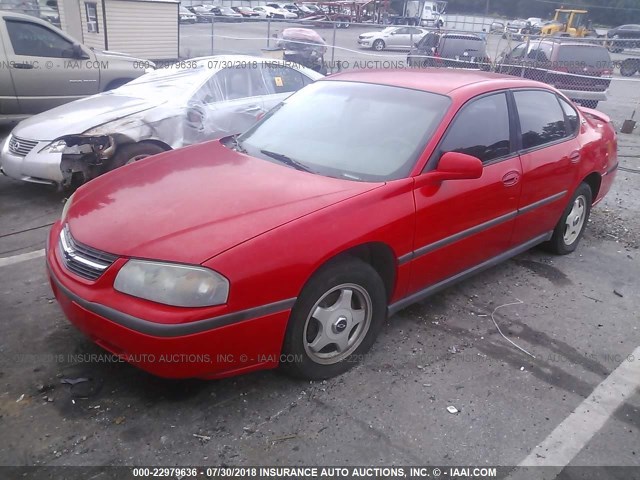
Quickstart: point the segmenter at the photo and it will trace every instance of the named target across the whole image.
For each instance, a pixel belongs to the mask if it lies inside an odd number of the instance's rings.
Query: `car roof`
[[[474,92],[495,90],[509,88],[533,87],[538,88],[549,88],[546,84],[517,77],[476,70],[450,69],[443,68],[427,68],[417,70],[389,69],[352,71],[334,74],[319,81],[345,81],[378,84],[425,91],[438,94],[449,95],[458,90],[469,90]]]

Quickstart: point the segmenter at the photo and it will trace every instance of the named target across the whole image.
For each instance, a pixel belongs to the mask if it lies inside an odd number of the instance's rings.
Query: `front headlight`
[[[75,194],[75,192],[69,197],[68,197],[64,205],[61,216],[61,223],[64,223],[69,209],[73,201],[73,198]]]
[[[225,277],[212,270],[202,267],[138,260],[129,260],[117,274],[113,287],[118,291],[137,297],[168,305],[183,307],[200,307],[218,305],[226,303],[229,291],[229,282]]]
[[[58,140],[50,143],[40,150],[39,153],[62,153],[67,146],[64,140]]]

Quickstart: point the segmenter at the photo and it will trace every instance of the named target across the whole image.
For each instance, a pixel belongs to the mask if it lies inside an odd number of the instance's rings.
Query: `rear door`
[[[99,70],[95,68],[87,68],[87,60],[93,60],[93,56],[86,60],[73,59],[73,42],[49,27],[42,24],[18,18],[4,17],[5,28],[0,33],[4,35],[4,43],[16,94],[19,100],[21,114],[35,114],[88,95],[99,93]]]
[[[414,258],[411,271],[411,293],[416,292],[499,255],[512,247],[512,233],[520,195],[522,168],[514,144],[515,132],[509,118],[508,97],[504,91],[483,96],[468,102],[457,114],[428,164],[427,170],[434,169],[443,153],[451,151],[461,152],[480,158],[484,166],[482,177],[477,179],[444,181],[439,184],[428,183],[421,186],[420,177],[416,178],[415,200],[416,204],[416,229]]]
[[[263,100],[268,91],[260,70],[247,63],[247,66],[226,68],[217,71],[198,91],[191,99],[186,114],[186,121],[184,125],[184,143],[188,145],[228,135],[241,133],[248,129],[266,112]]]
[[[577,135],[579,124],[578,115],[574,108],[554,93],[544,90],[515,90],[513,94],[521,135],[520,142],[523,173],[521,193],[514,235],[514,243],[522,243],[536,236],[553,230],[576,184],[581,153]]]

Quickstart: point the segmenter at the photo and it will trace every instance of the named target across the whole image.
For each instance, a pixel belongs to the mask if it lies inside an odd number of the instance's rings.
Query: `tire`
[[[373,344],[386,318],[386,290],[378,273],[368,264],[351,256],[330,263],[320,269],[307,283],[302,290],[291,312],[282,351],[284,358],[291,358],[296,360],[282,363],[281,367],[290,375],[311,380],[325,379],[344,373],[356,364]],[[326,327],[322,328],[322,322],[316,317],[323,318]],[[360,318],[360,322],[355,323],[356,318]]]
[[[165,151],[165,149],[158,145],[151,143],[136,143],[132,144],[127,144],[122,146],[117,149],[107,170],[107,171],[111,171],[122,166]]]
[[[625,60],[620,64],[620,72],[622,76],[628,77],[632,76],[640,70],[640,60],[629,58]]]
[[[552,237],[545,246],[550,251],[558,255],[563,255],[568,254],[574,251],[579,243],[582,237],[589,218],[592,201],[592,192],[590,187],[585,183],[581,183],[570,200],[555,228]]]
[[[378,39],[374,41],[372,45],[372,48],[377,51],[381,51],[384,50],[385,46],[385,42],[383,40],[379,39]]]

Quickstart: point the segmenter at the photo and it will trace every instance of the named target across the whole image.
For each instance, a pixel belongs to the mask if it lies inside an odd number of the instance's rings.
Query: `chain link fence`
[[[513,34],[495,26],[495,21],[487,17],[457,16],[446,21],[447,28],[440,29],[416,26],[320,21],[257,19],[251,21],[232,19],[216,18],[211,22],[180,25],[181,58],[226,54],[239,54],[282,58],[282,51],[275,49],[283,30],[293,27],[311,28],[320,34],[328,45],[324,58],[327,73],[356,69],[450,68],[483,70],[540,81],[555,86],[570,98],[583,106],[603,110],[619,125],[630,117],[640,102],[640,40],[599,37],[573,38]],[[466,28],[448,28],[452,25]]]

